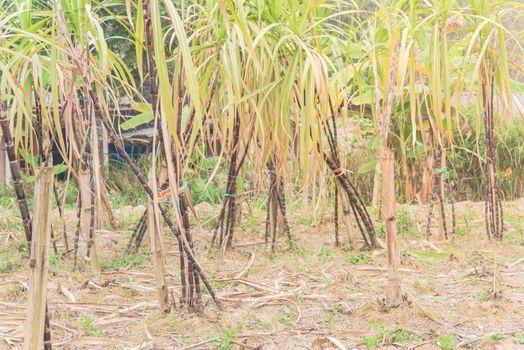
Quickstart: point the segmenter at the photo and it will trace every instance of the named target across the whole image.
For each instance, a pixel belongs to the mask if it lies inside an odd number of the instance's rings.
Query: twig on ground
[[[255,254],[253,250],[250,254],[250,257],[247,266],[239,273],[235,276],[235,279],[238,279],[244,276],[248,272],[254,262]]]

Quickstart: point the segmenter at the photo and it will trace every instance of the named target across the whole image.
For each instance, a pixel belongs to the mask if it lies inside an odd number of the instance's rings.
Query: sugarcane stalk
[[[325,154],[324,159],[329,168],[333,171],[339,184],[346,194],[351,207],[356,219],[359,230],[364,238],[365,244],[368,248],[374,248],[378,247],[378,240],[377,242],[374,226],[371,217],[358,193],[351,182],[347,174],[343,171],[341,169],[337,162],[326,155]]]
[[[335,158],[339,159],[338,152],[338,133],[337,129],[335,113],[333,105],[331,99],[329,99],[329,104],[330,108],[331,116],[332,131],[330,131],[331,135],[331,139],[333,144],[332,147],[332,152]],[[334,204],[335,238],[335,245],[339,246],[340,242],[339,241],[339,233],[338,202],[338,187],[336,183],[336,178],[334,184]],[[328,129],[330,130],[328,125]]]
[[[76,271],[77,266],[78,252],[79,242],[81,227],[81,219],[82,205],[82,201],[80,191],[80,187],[78,191],[77,204],[77,224],[75,234],[74,244],[73,261],[73,271]]]
[[[4,113],[2,103],[0,100],[0,125],[7,155],[10,167],[13,184],[24,229],[25,234],[29,249],[32,238],[32,228],[31,219],[27,203],[24,189],[22,184],[20,170],[17,158],[16,157],[12,134],[9,125],[9,121]]]
[[[96,110],[96,114],[100,119],[106,129],[111,140],[120,156],[128,165],[140,183],[147,195],[151,198],[153,198],[153,192],[144,176],[125,150],[122,141],[117,136],[113,130],[111,125],[94,91],[91,88],[90,94]],[[182,239],[180,230],[173,222],[164,206],[159,203],[159,209],[166,223],[175,236],[180,240],[182,248],[186,253],[192,262],[195,269],[216,304],[220,307],[221,304],[217,298],[215,293],[207,278],[195,258],[186,242]]]
[[[264,234],[265,242],[267,245],[269,242],[270,232],[271,216],[270,205],[271,201],[270,198],[272,194],[270,193],[272,192],[268,192],[268,197],[266,207],[265,229],[265,236]]]
[[[278,204],[282,217],[284,228],[285,231],[288,239],[289,248],[293,250],[293,238],[291,233],[291,229],[287,218],[286,209],[285,197],[284,184],[282,177],[281,176],[279,183],[278,200]]]
[[[188,259],[188,271],[189,293],[189,298],[188,302],[190,306],[200,303],[201,297],[201,292],[200,288],[198,275],[195,273],[193,263]],[[187,241],[190,248],[194,254],[193,246],[193,242],[190,227],[187,198],[186,198],[185,194],[180,194],[179,198],[181,206],[182,221]]]
[[[140,218],[140,219],[135,227],[129,240],[126,249],[127,252],[130,252],[132,247],[135,249],[135,245],[137,241],[137,236],[139,236],[144,226],[147,226],[146,222],[147,220],[148,212],[147,208],[146,208]]]
[[[496,240],[502,240],[504,227],[503,212],[502,203],[500,193],[500,185],[496,173],[496,158],[494,142],[494,131],[495,127],[494,120],[494,103],[495,93],[494,89],[495,81],[495,69],[494,65],[485,63],[483,67],[483,72],[482,77],[483,81],[482,88],[482,98],[484,114],[484,121],[486,145],[486,162],[485,166],[486,180],[486,230],[489,238],[492,237]]]

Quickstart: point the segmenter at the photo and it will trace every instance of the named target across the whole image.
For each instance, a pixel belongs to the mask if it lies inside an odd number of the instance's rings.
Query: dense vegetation
[[[64,258],[72,259],[75,270],[83,239],[93,273],[99,273],[102,262],[97,258],[95,232],[105,219],[116,229],[113,207],[142,204],[148,206],[134,227],[126,250],[137,252],[147,231],[151,235],[160,307],[166,314],[171,308],[165,285],[162,246],[162,221],[176,237],[179,249],[182,304],[199,305],[203,288],[215,299],[211,283],[196,259],[190,219],[198,215],[194,205],[204,202],[221,207],[217,216],[210,219],[210,243],[225,252],[239,242],[236,236],[246,202],[266,211],[264,239],[273,252],[280,246],[279,235],[291,249],[296,239],[287,217],[290,207],[314,218],[327,208],[334,208],[336,245],[340,244],[338,228],[340,214],[348,230],[351,249],[378,249],[377,229],[384,220],[389,244],[396,239],[390,225],[394,202],[430,204],[427,219],[428,236],[435,207],[439,223],[437,238],[446,239],[457,230],[454,202],[467,199],[485,201],[485,229],[489,239],[504,239],[504,200],[523,196],[524,129],[521,111],[514,107],[513,93],[524,93],[522,59],[522,31],[509,30],[507,24],[524,17],[522,2],[471,0],[338,1],[142,0],[15,0],[0,1],[0,122],[25,235],[30,245],[33,233],[31,213],[34,180],[51,168],[60,180],[53,184],[53,200],[61,213],[71,205],[78,211],[76,232],[54,229],[53,242],[61,241]],[[145,155],[131,158],[120,134],[125,132],[152,128]],[[118,160],[108,158],[109,143],[114,147]],[[9,189],[2,192],[2,202],[8,202]],[[394,169],[387,162],[394,154]]]

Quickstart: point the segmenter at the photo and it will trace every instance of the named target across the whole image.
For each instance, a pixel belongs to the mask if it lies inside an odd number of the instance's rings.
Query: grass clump
[[[94,325],[94,323],[93,319],[89,316],[82,316],[80,320],[80,322],[79,329],[88,336],[101,337],[103,336],[103,332]]]
[[[439,347],[443,350],[451,350],[455,349],[456,337],[453,335],[442,335],[438,337],[437,343]]]
[[[397,231],[399,235],[404,235],[413,234],[417,232],[416,227],[414,223],[411,218],[411,215],[408,209],[404,206],[400,206],[396,211],[396,225]]]
[[[427,252],[413,251],[409,251],[408,254],[413,257],[423,262],[427,262],[429,263],[446,259],[449,255],[449,253],[445,252]]]
[[[366,345],[368,348],[372,348],[382,344],[407,343],[413,340],[413,334],[407,330],[402,328],[398,328],[390,330],[386,329],[383,323],[379,322],[372,322],[371,325],[375,332],[374,336],[367,337],[362,340],[362,344]]]
[[[236,334],[240,331],[241,327],[242,326],[237,326],[232,328],[224,330],[224,335],[221,337],[213,339],[210,343],[214,345],[214,349],[221,350],[229,350],[233,348],[234,341],[236,337]]]
[[[117,270],[130,265],[135,268],[140,268],[144,267],[147,263],[147,258],[145,255],[137,253],[133,253],[129,254],[124,254],[114,257],[101,257],[99,261],[101,271]]]
[[[331,247],[323,246],[318,250],[317,255],[319,257],[324,261],[329,261],[333,259],[333,248]]]
[[[281,324],[288,326],[291,325],[292,322],[291,311],[288,307],[284,306],[279,309],[278,320]]]
[[[367,262],[367,255],[366,257],[365,253],[355,253],[351,252],[347,257],[345,260],[345,263],[352,265],[356,265],[363,264]]]
[[[493,342],[499,341],[505,339],[505,337],[503,335],[499,334],[493,334],[491,335],[490,335],[486,338],[490,341],[494,341]]]

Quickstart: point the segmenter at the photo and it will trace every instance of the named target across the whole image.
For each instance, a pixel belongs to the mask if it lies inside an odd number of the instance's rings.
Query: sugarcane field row
[[[0,0],[0,349],[48,350],[57,349],[261,349],[400,349],[481,350],[524,349],[524,7],[524,0],[506,1],[480,0],[264,0]]]

